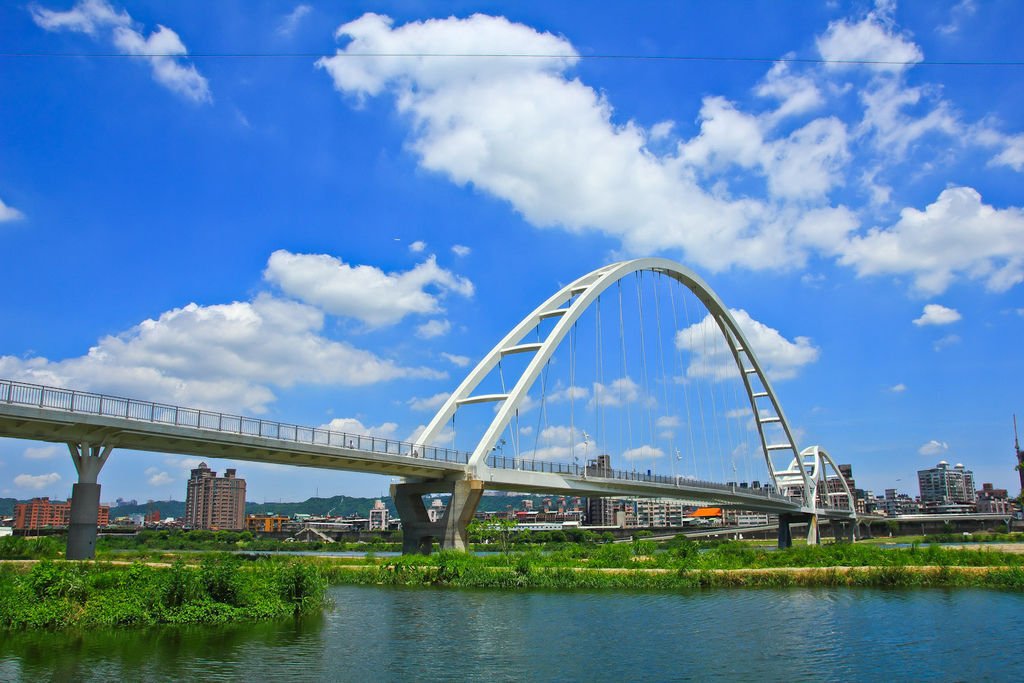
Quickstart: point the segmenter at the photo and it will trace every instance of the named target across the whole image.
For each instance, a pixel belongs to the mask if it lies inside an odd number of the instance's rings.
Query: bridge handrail
[[[538,460],[530,458],[506,456],[499,454],[491,454],[486,461],[489,467],[500,469],[510,469],[546,473],[554,473],[580,477],[591,477],[673,485],[679,488],[683,486],[705,488],[762,497],[773,500],[792,502],[793,498],[766,488],[752,488],[699,480],[678,475],[663,475],[624,470],[581,466],[575,463],[566,463]]]
[[[439,461],[467,464],[469,456],[467,452],[368,435],[355,434],[212,411],[61,388],[0,379],[0,403],[4,403],[52,409],[69,412],[188,427],[220,432],[274,439],[289,442],[357,449],[381,454],[402,455]]]
[[[77,413],[179,426],[300,443],[348,448],[382,454],[401,455],[453,463],[468,464],[470,452],[360,434],[355,434],[218,412],[10,380],[0,379],[0,403],[38,407]],[[585,478],[590,477],[672,485],[678,488],[696,487],[755,496],[777,501],[794,502],[793,498],[767,488],[753,488],[687,478],[681,475],[668,475],[582,466],[578,464],[548,461],[492,454],[486,462],[492,468],[561,474]]]

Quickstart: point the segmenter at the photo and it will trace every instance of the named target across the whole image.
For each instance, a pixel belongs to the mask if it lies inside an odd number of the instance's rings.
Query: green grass
[[[166,569],[138,563],[127,566],[43,560],[28,568],[9,565],[0,566],[0,628],[15,629],[43,628],[52,629],[104,626],[137,626],[172,623],[183,624],[212,624],[275,618],[315,611],[327,605],[326,581],[316,565],[299,562],[263,562],[245,563],[233,556],[213,554],[204,557],[197,567],[178,561]]]
[[[785,551],[769,551],[741,543],[723,542],[708,546],[684,540],[670,544],[664,552],[657,552],[650,541],[598,546],[565,546],[546,554],[536,550],[483,557],[456,552],[342,563],[322,558],[312,559],[331,583],[406,586],[442,586],[468,588],[530,588],[564,590],[595,588],[650,590],[673,590],[721,587],[851,586],[976,586],[1015,590],[1024,590],[1024,556],[983,550],[946,549],[933,546],[892,549],[846,544],[796,547]]]

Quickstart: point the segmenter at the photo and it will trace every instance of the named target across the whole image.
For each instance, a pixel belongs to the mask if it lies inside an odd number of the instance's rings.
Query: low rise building
[[[48,527],[67,527],[70,523],[70,517],[71,499],[63,502],[51,501],[48,497],[32,498],[28,503],[19,503],[15,504],[14,529],[23,530],[38,529]],[[109,526],[109,516],[110,506],[101,504],[98,509],[98,517],[97,526],[102,527]]]
[[[982,488],[976,492],[977,502],[977,512],[987,514],[1002,514],[1011,515],[1012,506],[1006,489],[995,489],[991,483],[983,483]]]
[[[380,500],[375,500],[373,508],[369,512],[368,528],[372,531],[377,530],[387,530],[390,514],[385,504]]]
[[[282,515],[270,514],[249,514],[246,518],[246,530],[256,533],[281,533],[291,521],[290,517]]]

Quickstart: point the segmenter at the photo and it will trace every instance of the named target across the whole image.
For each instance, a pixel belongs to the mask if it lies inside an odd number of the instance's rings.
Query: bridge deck
[[[467,475],[468,452],[364,435],[345,433],[170,405],[0,380],[0,436],[53,442],[103,444],[124,449],[365,472],[429,480],[458,479]],[[809,513],[845,518],[853,516],[845,509],[806,510],[796,501],[766,489],[750,489],[671,476],[581,467],[573,464],[494,456],[472,476],[483,480],[487,488],[528,492],[545,492],[586,496],[670,497],[698,503],[768,512]]]

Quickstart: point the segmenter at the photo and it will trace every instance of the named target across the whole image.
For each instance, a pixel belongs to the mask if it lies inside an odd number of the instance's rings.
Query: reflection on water
[[[351,587],[332,588],[336,607],[326,614],[297,621],[213,627],[164,628],[68,633],[4,633],[0,641],[0,680],[340,680],[344,681],[415,680],[659,680],[750,679],[777,680],[1023,680],[1024,670],[1011,643],[992,643],[990,637],[1024,632],[1024,595],[981,590],[892,590],[817,589],[712,591],[680,594],[499,592]]]

